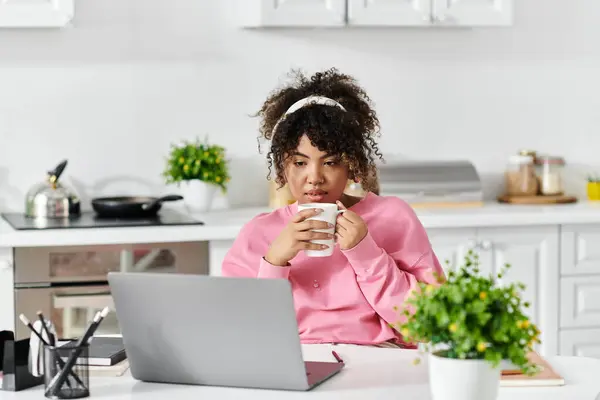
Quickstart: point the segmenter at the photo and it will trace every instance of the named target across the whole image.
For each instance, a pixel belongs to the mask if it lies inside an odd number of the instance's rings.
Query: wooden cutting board
[[[519,204],[560,204],[573,203],[578,201],[577,197],[573,196],[563,195],[549,196],[551,195],[527,196],[515,196],[503,195],[498,197],[498,201],[502,203]]]
[[[519,370],[503,370],[501,378],[500,386],[505,387],[547,386],[561,386],[565,385],[564,378],[556,372],[548,362],[536,352],[531,352],[528,357],[531,361],[541,367],[541,371],[532,376],[523,375]]]

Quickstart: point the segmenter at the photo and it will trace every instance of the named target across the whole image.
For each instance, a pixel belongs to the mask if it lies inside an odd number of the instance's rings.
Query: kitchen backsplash
[[[297,30],[243,31],[234,26],[230,12],[231,0],[199,2],[194,0],[79,1],[73,26],[62,30],[0,30],[0,209],[22,209],[26,190],[44,177],[45,172],[66,157],[70,162],[65,177],[87,197],[100,194],[157,194],[169,192],[160,176],[170,143],[186,138],[205,137],[226,147],[232,162],[232,183],[227,199],[230,206],[265,205],[269,201],[264,154],[258,154],[256,138],[258,121],[250,116],[293,66],[312,71],[333,66],[356,76],[375,102],[382,125],[381,147],[387,157],[471,160],[482,175],[486,197],[495,197],[508,156],[523,147],[560,155],[573,167],[570,189],[584,194],[585,171],[600,165],[597,159],[600,136],[596,135],[600,98],[596,93],[600,47],[591,45],[600,32],[600,2],[584,2],[572,6],[560,0],[530,0],[516,3],[516,25],[505,29],[421,30],[417,29]]]

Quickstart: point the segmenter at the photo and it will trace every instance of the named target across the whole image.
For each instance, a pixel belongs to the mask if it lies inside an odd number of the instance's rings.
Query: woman
[[[367,95],[352,77],[332,69],[306,77],[299,72],[292,83],[270,94],[258,114],[262,118],[260,130],[263,137],[271,142],[269,154],[269,169],[275,168],[276,183],[287,184],[297,203],[256,216],[244,226],[224,260],[222,270],[223,276],[289,279],[292,286],[301,342],[306,343],[340,343],[411,347],[391,325],[401,321],[404,301],[419,282],[437,283],[443,271],[431,247],[426,231],[409,205],[397,197],[380,196],[371,192],[375,187],[375,157],[380,156],[374,137],[378,131],[378,119]],[[332,256],[325,258],[305,257],[303,249],[323,249],[309,240],[330,238],[329,234],[313,231],[327,228],[327,222],[306,220],[317,212],[313,209],[298,211],[298,204],[311,202],[337,203],[345,211],[338,216],[335,228],[335,248]],[[367,194],[361,198],[343,193],[349,179],[360,182]]]

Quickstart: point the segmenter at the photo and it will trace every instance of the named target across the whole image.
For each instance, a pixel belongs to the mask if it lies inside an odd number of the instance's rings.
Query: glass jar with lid
[[[540,192],[544,195],[560,195],[564,193],[563,180],[563,171],[565,163],[563,158],[557,156],[545,155],[541,155],[536,158],[536,163],[539,169]]]
[[[514,196],[534,196],[538,194],[539,187],[534,164],[534,158],[530,155],[517,154],[510,157],[505,173],[505,190],[507,195]]]

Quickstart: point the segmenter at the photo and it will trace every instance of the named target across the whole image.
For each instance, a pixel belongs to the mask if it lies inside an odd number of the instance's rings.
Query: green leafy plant
[[[501,271],[495,275],[483,276],[479,274],[479,257],[471,250],[465,256],[464,265],[448,273],[447,280],[438,279],[439,285],[420,283],[419,287],[407,301],[408,306],[403,312],[404,322],[400,322],[394,326],[404,337],[407,341],[415,343],[421,342],[426,351],[433,351],[436,355],[456,359],[480,359],[488,361],[496,368],[503,359],[509,361],[527,375],[534,375],[538,370],[538,366],[531,362],[527,355],[533,351],[534,343],[542,343],[539,339],[540,331],[522,311],[531,305],[522,300],[520,292],[526,288],[521,282],[502,285],[498,282],[510,268],[510,264],[505,264]]]
[[[591,183],[599,183],[600,181],[600,176],[596,174],[589,174],[587,178],[587,181]]]
[[[225,149],[221,146],[209,144],[205,139],[204,143],[197,139],[193,142],[183,140],[181,144],[172,144],[169,155],[166,160],[166,166],[162,176],[166,178],[166,183],[178,183],[188,180],[199,180],[219,186],[225,192],[227,189],[227,184],[230,180],[227,160],[225,158]]]

